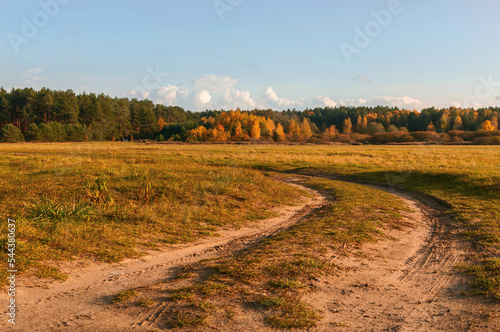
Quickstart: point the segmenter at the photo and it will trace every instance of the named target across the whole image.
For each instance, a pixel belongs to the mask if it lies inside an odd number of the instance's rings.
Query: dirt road
[[[364,246],[362,254],[349,257],[336,257],[335,263],[344,267],[339,275],[322,278],[314,284],[318,289],[311,297],[303,299],[322,313],[323,318],[313,331],[430,331],[449,330],[466,331],[472,329],[491,331],[500,330],[498,318],[490,317],[492,310],[498,310],[498,304],[478,297],[464,295],[468,290],[464,278],[453,272],[453,265],[461,261],[469,249],[466,243],[458,237],[457,230],[445,208],[436,201],[427,197],[414,195],[390,188],[380,188],[402,198],[415,211],[404,215],[405,221],[412,226],[402,230],[389,232],[392,239]],[[173,267],[207,258],[221,256],[250,245],[258,240],[284,230],[326,204],[331,204],[332,200],[322,193],[294,184],[312,193],[313,197],[296,206],[281,209],[278,217],[260,222],[252,227],[221,232],[219,237],[206,239],[197,243],[181,246],[137,260],[128,260],[114,265],[104,264],[80,267],[76,264],[65,271],[71,276],[68,281],[42,286],[28,284],[30,280],[20,280],[18,299],[20,303],[16,331],[152,331],[162,314],[155,311],[136,317],[109,305],[111,296],[122,290],[153,284],[169,277]],[[240,320],[236,318],[232,326],[203,328],[212,331],[263,331],[272,330],[260,320],[250,321],[247,317]],[[0,297],[1,303],[7,303],[7,296],[3,293]],[[5,318],[1,326],[7,326]]]

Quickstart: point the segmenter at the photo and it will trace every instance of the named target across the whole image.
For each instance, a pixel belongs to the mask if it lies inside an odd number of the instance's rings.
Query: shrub
[[[347,134],[337,134],[332,137],[332,141],[337,142],[350,143],[351,141],[351,136]]]
[[[88,136],[89,133],[87,128],[86,127],[79,124],[68,124],[64,126],[64,127],[66,134],[66,139],[67,141],[76,142],[81,142],[85,141]]]
[[[409,133],[405,132],[401,132],[397,131],[399,132],[390,132],[374,134],[369,140],[370,143],[377,144],[383,144],[392,142],[395,143],[412,142],[415,140],[414,139]]]
[[[483,137],[478,137],[473,140],[473,144],[478,145],[500,145],[500,136],[485,136]]]
[[[29,141],[36,141],[40,140],[40,130],[38,126],[34,123],[33,123],[29,125],[28,130],[26,133],[26,139]]]
[[[411,135],[416,141],[425,142],[439,142],[441,141],[441,137],[438,133],[431,131],[415,131],[417,132],[412,132]]]
[[[0,142],[13,143],[25,141],[24,137],[21,130],[17,127],[12,124],[8,124],[2,128],[0,132]]]

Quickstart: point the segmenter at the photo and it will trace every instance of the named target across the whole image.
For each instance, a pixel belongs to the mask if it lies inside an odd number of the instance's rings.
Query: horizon
[[[407,0],[374,1],[369,3],[337,1],[333,2],[293,0],[286,3],[236,0],[193,1],[189,4],[178,1],[108,1],[100,3],[71,0],[43,0],[30,2],[3,1],[0,47],[4,50],[0,56],[1,84],[5,89],[31,87],[37,90],[46,87],[52,90],[72,90],[79,94],[84,92],[150,100],[157,104],[178,106],[191,111],[242,109],[269,109],[278,110],[344,106],[385,106],[418,111],[431,107],[439,109],[452,107],[473,108],[495,107],[500,102],[500,72],[495,56],[500,50],[500,44],[493,42],[500,27],[494,25],[500,11],[500,3],[485,1],[479,5],[470,1],[414,2]]]

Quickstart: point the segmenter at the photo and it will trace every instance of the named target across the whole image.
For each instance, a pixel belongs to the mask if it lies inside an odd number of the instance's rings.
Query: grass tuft
[[[473,279],[471,283],[471,286],[476,289],[478,294],[492,295],[496,298],[500,300],[500,258],[489,258],[491,259],[486,259],[477,265],[471,265],[461,264],[456,266],[457,271],[465,272],[472,276]]]
[[[135,289],[130,289],[122,291],[121,291],[111,298],[111,301],[114,303],[120,303],[131,299],[137,295],[140,292]]]

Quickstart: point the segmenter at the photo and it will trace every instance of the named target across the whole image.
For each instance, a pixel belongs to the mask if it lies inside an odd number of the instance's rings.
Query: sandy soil
[[[492,300],[470,295],[464,277],[453,272],[453,265],[466,259],[469,248],[458,236],[458,231],[444,207],[431,198],[409,194],[393,188],[380,188],[403,198],[415,212],[403,215],[409,227],[402,230],[389,232],[392,239],[364,246],[361,253],[347,257],[332,257],[332,261],[343,267],[337,275],[315,281],[318,291],[303,300],[322,312],[323,319],[313,331],[465,331],[471,330],[500,331],[499,305]],[[138,260],[129,260],[113,265],[103,264],[80,266],[76,263],[65,268],[71,279],[64,282],[41,285],[34,280],[20,279],[18,300],[20,304],[15,331],[154,331],[162,314],[161,307],[147,310],[139,315],[109,305],[111,296],[125,289],[150,285],[170,277],[173,267],[207,258],[221,256],[249,245],[262,238],[282,231],[332,201],[322,193],[301,187],[313,193],[313,197],[297,206],[280,209],[279,217],[263,221],[251,227],[220,232],[220,237],[206,239],[195,244],[179,246]],[[205,327],[199,330],[208,331],[271,331],[255,313],[241,312],[229,325]],[[7,304],[7,297],[2,293],[0,301]],[[5,318],[0,324],[4,329],[7,323]]]

